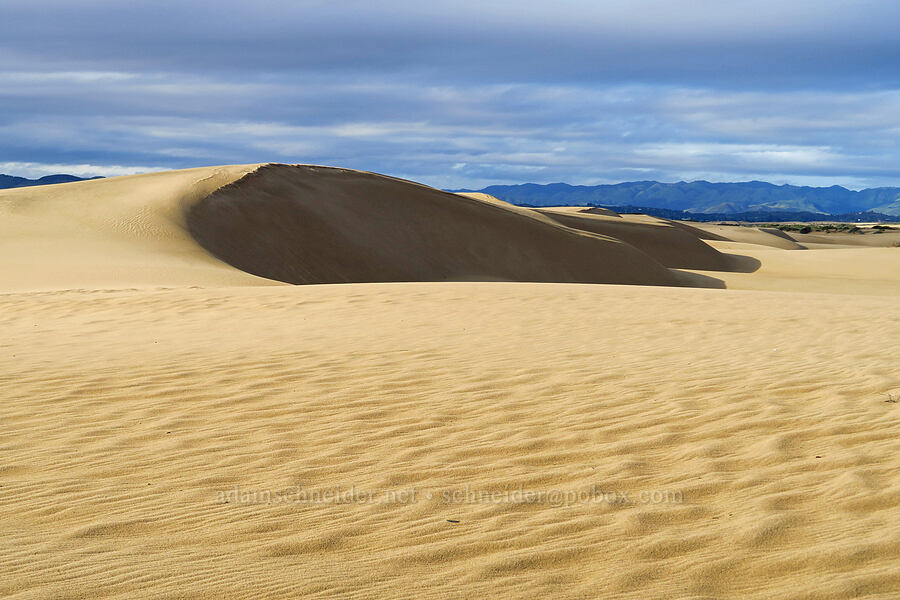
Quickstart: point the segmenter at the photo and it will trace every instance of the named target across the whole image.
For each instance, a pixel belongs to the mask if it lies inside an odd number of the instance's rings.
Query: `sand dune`
[[[613,216],[580,212],[562,211],[554,209],[537,209],[537,211],[568,227],[621,239],[645,252],[667,267],[723,271],[737,269],[736,264],[725,255],[703,242],[698,235],[663,222],[653,223],[643,223],[624,219],[617,215]]]
[[[222,264],[201,248],[185,229],[183,212],[189,205],[256,167],[252,165],[194,169],[0,191],[0,287],[4,290],[29,290],[108,287],[115,288],[190,285],[227,285],[262,284],[267,282]]]
[[[699,237],[700,239],[714,241],[728,241],[728,238],[710,231],[705,230],[692,224],[690,224],[680,221],[665,219],[659,219],[660,221],[670,225],[671,226],[679,228]]]
[[[795,232],[784,233],[791,239],[808,248],[824,248],[836,246],[851,247],[900,247],[900,231],[894,230],[875,235],[871,234],[833,233],[815,233],[803,234]]]
[[[783,235],[781,231],[754,227],[725,226],[706,223],[691,223],[695,228],[716,236],[712,241],[730,241],[742,243],[766,246],[788,250],[798,250],[805,248],[788,236]]]
[[[0,275],[5,289],[30,290],[93,287],[263,284],[249,274],[289,283],[470,280],[544,281],[678,285],[679,280],[662,265],[623,241],[565,228],[532,212],[500,202],[468,199],[414,183],[369,173],[323,167],[275,165],[253,165],[196,169],[42,187],[0,191]],[[236,268],[230,268],[209,254]]]
[[[592,207],[579,211],[582,213],[588,214],[592,214],[616,217],[617,216],[621,216],[613,210],[601,207]]]
[[[718,239],[739,228],[699,229],[639,216],[592,216],[566,210],[542,214],[487,198],[463,198],[389,177],[329,168],[249,165],[200,169],[0,192],[0,598],[476,598],[483,597],[760,599],[895,599],[900,588],[900,437],[900,381],[896,351],[900,338],[900,248],[793,249],[790,239],[747,228],[745,242]],[[423,282],[290,286],[257,275],[295,281],[413,278],[510,278],[716,282],[733,289],[555,283]],[[666,246],[683,261],[756,260],[753,272],[666,269]],[[560,214],[573,215],[581,227],[618,227],[633,244],[561,225]]]
[[[699,272],[723,280],[727,288],[781,291],[900,296],[900,248],[887,248],[833,247],[795,252],[757,245],[728,242],[709,242],[723,251],[755,258],[762,266],[752,274],[736,272]]]
[[[555,282],[627,283],[655,285],[676,285],[676,279],[658,262],[621,240],[559,226],[530,212],[501,202],[471,198],[380,175],[326,167],[267,165],[220,189],[193,205],[187,213],[188,228],[201,245],[220,259],[244,271],[290,283],[486,280]]]

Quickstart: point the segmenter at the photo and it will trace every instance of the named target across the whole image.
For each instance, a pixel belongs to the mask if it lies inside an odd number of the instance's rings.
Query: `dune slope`
[[[812,249],[798,252],[758,245],[733,242],[709,242],[719,249],[736,253],[741,256],[757,260],[762,267],[752,273],[699,272],[714,276],[731,289],[748,289],[782,291],[834,293],[860,295],[900,296],[900,248],[831,247],[831,249]]]
[[[580,212],[588,214],[594,214],[615,217],[620,215],[614,211],[610,209],[597,206],[581,210]]]
[[[708,238],[712,241],[728,241],[765,246],[787,250],[800,250],[805,248],[789,237],[785,237],[780,231],[768,228],[732,226],[719,225],[711,223],[692,223],[691,227],[705,232],[711,236],[716,236]],[[778,231],[777,235],[772,232]]]
[[[623,240],[645,252],[667,267],[678,268],[727,271],[734,268],[733,262],[728,257],[705,243],[695,234],[662,222],[656,223],[640,223],[624,219],[619,216],[611,216],[599,214],[577,213],[551,209],[538,209],[537,211],[566,226]]]
[[[246,272],[281,281],[300,284],[358,282],[488,280],[678,285],[668,270],[646,254],[623,241],[566,228],[506,204],[447,193],[426,186],[377,174],[325,167],[286,165],[265,165],[198,201],[187,212],[188,229],[201,245],[218,258]]]
[[[468,280],[544,281],[680,285],[675,275],[645,253],[619,240],[569,229],[539,215],[492,199],[465,198],[414,183],[369,173],[324,167],[275,165],[242,165],[203,168],[0,191],[0,289],[22,291],[80,288],[162,287],[188,285],[271,285],[277,282],[302,283]]]
[[[192,169],[26,188],[0,190],[0,290],[39,290],[106,287],[110,288],[197,285],[240,285],[273,283],[234,269],[211,257],[186,231],[183,213],[186,208],[212,191],[254,169],[256,164]]]

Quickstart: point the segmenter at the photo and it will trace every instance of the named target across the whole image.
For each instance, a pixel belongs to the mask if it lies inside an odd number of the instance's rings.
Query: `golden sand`
[[[708,241],[712,251],[761,263],[754,272],[667,270],[639,246],[658,243],[629,231],[633,244],[568,229],[540,214],[531,218],[487,200],[458,214],[444,195],[428,193],[458,238],[475,216],[508,209],[503,218],[535,221],[510,225],[512,248],[537,237],[561,251],[571,243],[592,246],[606,266],[598,271],[578,256],[564,273],[603,276],[620,272],[619,258],[647,267],[635,275],[655,277],[663,271],[732,289],[556,283],[424,282],[289,286],[254,277],[213,258],[191,238],[184,214],[224,183],[240,182],[254,167],[229,167],[0,192],[0,596],[14,598],[473,598],[490,596],[568,598],[896,598],[900,585],[900,402],[897,344],[900,340],[900,248],[791,250],[733,241]],[[476,266],[485,277],[513,267],[496,257],[459,253],[450,264]],[[347,200],[323,225],[331,232],[355,207]],[[459,239],[463,248],[493,249],[485,238]],[[253,197],[248,187],[233,189],[229,203]],[[536,277],[553,275],[543,265],[528,272]],[[396,258],[392,270],[418,264]],[[348,273],[339,260],[327,274]],[[322,210],[303,200],[301,210]]]

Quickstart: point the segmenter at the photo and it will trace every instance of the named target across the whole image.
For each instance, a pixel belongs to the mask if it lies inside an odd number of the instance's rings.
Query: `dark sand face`
[[[379,175],[326,167],[267,165],[206,197],[187,210],[187,225],[193,237],[214,256],[246,272],[295,284],[359,282],[483,280],[543,282],[614,283],[654,285],[679,285],[672,273],[650,255],[623,241],[560,226],[526,212],[448,193],[417,184]]]

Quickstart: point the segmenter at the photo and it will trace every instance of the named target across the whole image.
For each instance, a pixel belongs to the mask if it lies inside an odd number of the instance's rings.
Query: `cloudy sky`
[[[900,3],[892,0],[560,0],[538,3],[517,1],[195,0],[135,2],[92,0],[0,0],[0,172],[31,177],[57,172],[109,175],[228,163],[293,162],[335,165],[380,172],[447,188],[530,181],[587,184],[647,179],[737,181],[760,179],[780,183],[868,187],[900,184]]]

